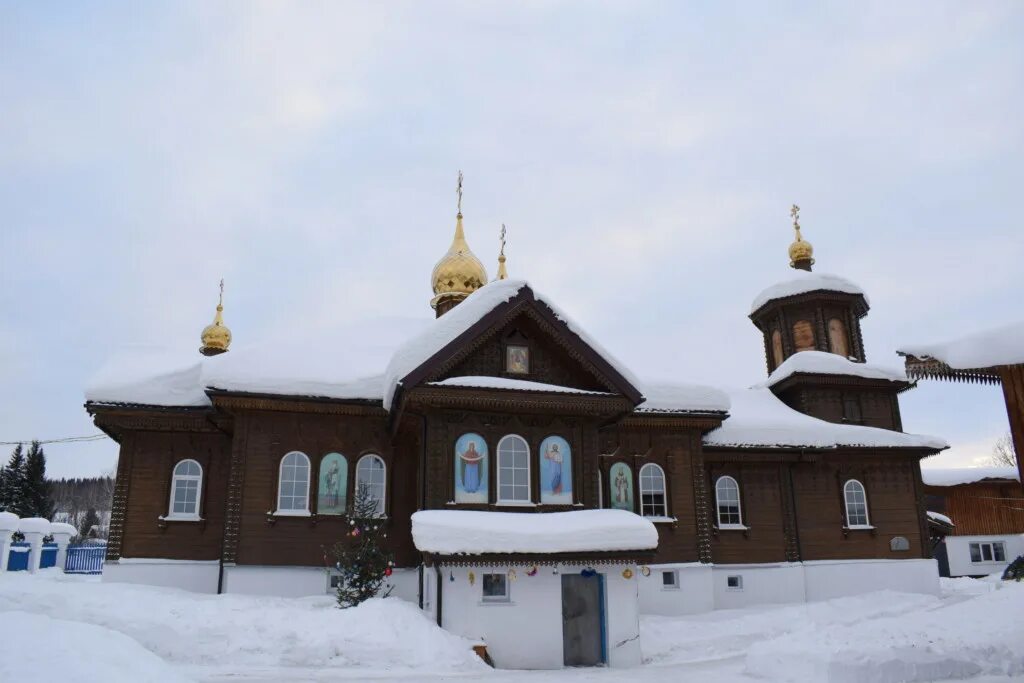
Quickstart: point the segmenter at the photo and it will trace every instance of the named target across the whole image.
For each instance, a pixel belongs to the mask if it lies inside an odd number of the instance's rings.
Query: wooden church
[[[215,321],[202,332],[202,353],[172,359],[115,359],[88,389],[86,408],[100,428],[121,445],[105,580],[150,583],[206,592],[297,596],[329,593],[337,581],[324,550],[344,536],[355,491],[370,491],[397,564],[389,579],[394,595],[417,603],[446,629],[482,642],[499,667],[554,668],[566,665],[626,666],[640,663],[639,613],[677,614],[771,602],[801,602],[884,588],[937,593],[937,573],[930,552],[919,461],[947,447],[941,440],[902,432],[898,396],[912,386],[903,372],[868,364],[859,322],[870,309],[862,288],[844,278],[812,272],[813,248],[801,235],[795,206],[790,278],[764,289],[748,314],[764,341],[768,377],[755,387],[733,394],[664,377],[649,382],[636,377],[552,301],[526,282],[508,278],[503,252],[493,282],[467,243],[460,206],[451,245],[432,271],[434,321],[387,346],[395,334],[365,335],[374,345],[331,338],[321,353],[289,354],[274,346],[229,350],[231,337],[218,304]]]

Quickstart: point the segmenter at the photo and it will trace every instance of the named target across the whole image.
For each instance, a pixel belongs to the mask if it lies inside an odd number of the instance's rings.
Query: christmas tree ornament
[[[533,565],[531,569],[527,571],[527,576],[528,576],[532,577],[537,575],[538,571],[538,567],[537,565]]]
[[[455,580],[453,572],[450,570],[449,582],[454,582]]]
[[[651,573],[651,569],[647,566],[642,566],[640,569],[641,574],[645,577],[649,577]]]
[[[634,574],[632,570],[628,567],[623,570],[622,575],[624,579],[628,580],[632,578]]]
[[[598,573],[591,567],[587,567],[580,571],[581,576],[588,578],[595,576]]]
[[[474,585],[475,581],[475,573],[471,570],[468,574],[468,578],[470,586]]]
[[[384,576],[389,577],[392,575],[393,571],[391,567],[386,567],[384,571]]]
[[[515,569],[511,568],[508,572],[508,576],[509,580],[513,582],[517,580],[517,574]]]

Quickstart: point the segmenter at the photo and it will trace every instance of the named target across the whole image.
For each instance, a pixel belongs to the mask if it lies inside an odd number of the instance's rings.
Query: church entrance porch
[[[561,575],[563,651],[563,662],[565,666],[597,666],[606,664],[604,577],[596,572],[588,573],[585,569],[583,574]]]

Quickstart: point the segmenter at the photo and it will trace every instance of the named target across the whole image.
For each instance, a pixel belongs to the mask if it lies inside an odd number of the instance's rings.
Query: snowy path
[[[47,571],[33,577],[23,574],[0,576],[0,676],[0,680],[57,680],[64,678],[87,682],[82,672],[98,672],[96,661],[108,664],[95,680],[170,683],[192,680],[216,683],[311,681],[558,683],[629,681],[655,683],[685,681],[716,683],[771,681],[778,683],[888,683],[968,679],[976,683],[1024,682],[1024,631],[1017,620],[1024,611],[1024,585],[968,580],[944,581],[943,597],[886,592],[800,605],[770,606],[681,617],[644,617],[641,628],[646,665],[632,669],[583,669],[539,672],[490,670],[469,651],[469,642],[438,629],[412,605],[396,599],[372,601],[353,610],[335,610],[329,598],[292,599],[197,595],[170,589],[103,583]]]

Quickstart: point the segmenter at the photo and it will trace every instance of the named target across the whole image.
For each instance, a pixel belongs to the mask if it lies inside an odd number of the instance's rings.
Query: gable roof
[[[955,370],[969,370],[1024,363],[1024,320],[995,328],[972,333],[950,341],[933,343],[901,346],[897,353],[923,360],[935,360]]]
[[[638,381],[627,368],[584,331],[580,326],[545,297],[535,292],[526,281],[506,279],[492,282],[476,291],[459,304],[437,319],[419,334],[407,340],[393,354],[385,372],[383,402],[385,409],[392,410],[399,388],[414,386],[427,378],[431,369],[458,354],[469,341],[484,333],[505,315],[521,305],[540,304],[534,309],[584,347],[592,351],[592,359],[598,370],[612,382],[616,389],[635,403],[639,403],[642,399]]]

